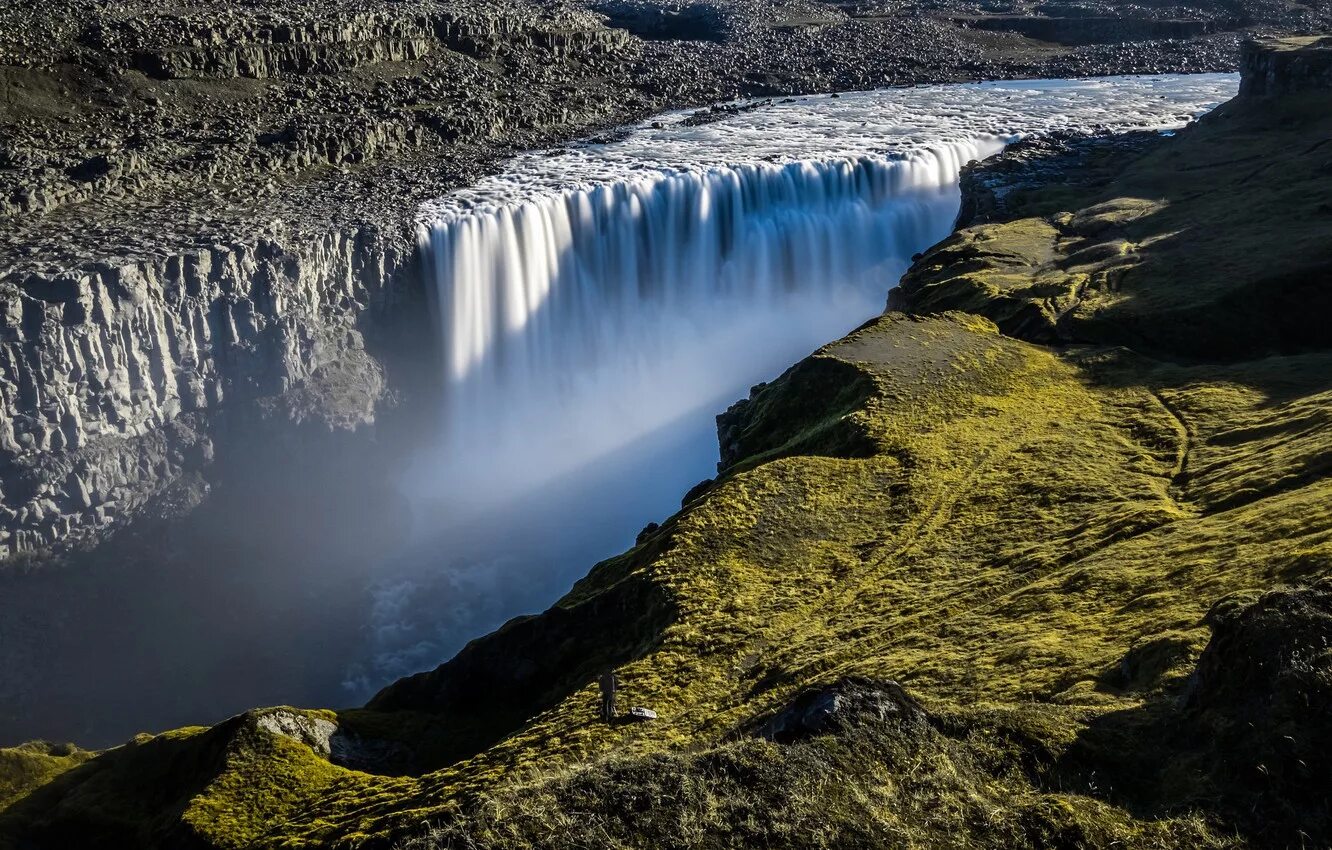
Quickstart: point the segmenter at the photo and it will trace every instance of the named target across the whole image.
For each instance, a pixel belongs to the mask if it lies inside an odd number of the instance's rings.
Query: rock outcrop
[[[1214,631],[1183,696],[1183,712],[1197,735],[1214,784],[1240,808],[1249,810],[1253,827],[1274,845],[1325,844],[1332,839],[1332,811],[1327,796],[1327,775],[1320,762],[1332,743],[1332,718],[1326,710],[1332,698],[1332,579],[1325,579],[1303,589],[1271,592],[1239,610],[1221,604],[1207,617]]]
[[[1324,90],[1332,86],[1332,37],[1309,36],[1305,37],[1251,41],[1244,45],[1241,61],[1243,71],[1240,95],[1246,97],[1268,98],[1305,91]]]
[[[927,721],[926,714],[915,699],[897,683],[889,680],[882,682],[851,678],[829,685],[811,689],[799,695],[787,706],[753,727],[752,734],[780,743],[791,743],[817,735],[837,734],[867,724],[893,724],[902,729],[923,728]]]
[[[250,244],[219,245],[180,255],[50,276],[30,273],[4,289],[0,343],[0,551],[27,552],[59,541],[76,530],[102,525],[129,514],[185,472],[203,467],[213,456],[208,414],[219,409],[289,392],[332,363],[357,358],[365,346],[364,324],[385,318],[407,290],[400,279],[412,271],[413,248],[401,235],[351,228],[305,244],[274,238]],[[365,365],[371,395],[382,385],[374,364]]]

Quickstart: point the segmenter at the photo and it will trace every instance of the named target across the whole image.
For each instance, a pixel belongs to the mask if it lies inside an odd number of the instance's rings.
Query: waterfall
[[[437,300],[445,382],[445,442],[455,464],[484,446],[523,453],[537,440],[552,455],[525,464],[568,466],[639,435],[653,425],[735,394],[737,381],[762,379],[775,349],[797,357],[876,313],[911,256],[949,233],[959,203],[958,178],[962,165],[1000,150],[1003,140],[992,136],[944,143],[904,154],[658,171],[618,182],[565,190],[509,204],[490,204],[421,225],[420,241]]]
[[[417,222],[426,283],[437,313],[444,411],[437,447],[416,457],[403,485],[416,521],[409,555],[379,570],[365,651],[347,670],[348,687],[360,693],[446,658],[470,639],[516,615],[550,606],[593,563],[629,546],[644,523],[670,517],[683,493],[713,471],[717,456],[713,416],[749,390],[882,310],[887,292],[913,255],[948,233],[959,205],[958,169],[1023,134],[1067,130],[1163,129],[1180,126],[1234,93],[1235,74],[1003,82],[880,90],[744,104],[708,115],[669,114],[603,139],[514,156],[498,172],[423,205]]]

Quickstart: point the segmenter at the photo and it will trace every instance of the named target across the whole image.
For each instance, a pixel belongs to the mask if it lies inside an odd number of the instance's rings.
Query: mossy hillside
[[[307,743],[263,729],[258,719],[269,713],[307,714],[327,720],[336,716],[331,712],[297,712],[281,709],[247,713],[210,729],[203,727],[184,728],[159,735],[144,735],[92,758],[72,759],[47,782],[15,798],[0,814],[0,840],[17,824],[41,846],[196,846],[243,847],[345,773],[314,752]]]
[[[1189,337],[1138,354],[1108,336],[1131,326],[1130,346],[1150,337],[1122,317],[1138,314],[1143,287],[1082,288],[1070,310],[1030,300],[1058,333],[1097,327],[1101,344],[1052,349],[998,333],[983,268],[938,263],[942,247],[919,265],[939,292],[966,292],[968,312],[882,316],[760,390],[729,417],[738,448],[722,478],[632,551],[597,567],[557,608],[474,643],[449,665],[386,690],[371,709],[335,719],[360,737],[419,743],[432,770],[419,776],[379,776],[335,766],[305,743],[239,721],[108,752],[26,793],[0,814],[0,833],[48,846],[77,827],[83,846],[171,846],[270,847],[375,846],[437,827],[437,846],[1033,846],[1223,847],[1258,842],[1247,799],[1227,797],[1182,749],[1175,695],[1209,636],[1203,617],[1218,599],[1249,599],[1277,585],[1305,583],[1332,570],[1331,353],[1313,336],[1286,352],[1281,323],[1264,321],[1210,363]],[[1130,255],[1132,276],[1167,267],[1189,238],[1145,239],[1132,230],[1168,212],[1184,221],[1221,204],[1205,189],[1154,200],[1134,191],[1175,145],[1195,162],[1222,139],[1206,121],[1121,171],[1114,184],[1030,222],[992,224],[968,239],[1004,262],[1004,291],[1014,293],[1052,269],[1091,269]],[[808,687],[852,677],[900,680],[931,714],[928,733],[871,727],[785,747],[745,738],[740,731]],[[605,726],[596,719],[595,670],[619,662],[627,702],[658,710],[654,724]],[[1236,104],[1231,121],[1250,130],[1250,151],[1318,153],[1323,126],[1313,119],[1263,130]],[[1233,281],[1205,281],[1190,318],[1199,328],[1234,328]],[[1294,162],[1273,171],[1261,192],[1286,193],[1311,171]],[[813,375],[830,382],[817,406],[792,388]],[[490,696],[476,677],[503,658],[503,687]],[[1161,276],[1155,298],[1189,298]],[[1218,213],[1211,226],[1237,228],[1246,221]],[[1230,187],[1238,208],[1252,182]],[[1122,240],[1128,250],[1080,252]],[[1271,296],[1293,279],[1283,267]],[[1291,832],[1262,840],[1285,847]]]
[[[1028,782],[995,775],[975,757],[976,743],[932,730],[859,729],[788,745],[750,739],[727,743],[699,752],[668,752],[638,757],[613,756],[585,766],[512,778],[495,791],[471,800],[457,819],[428,826],[401,846],[403,850],[434,850],[446,847],[526,848],[531,847],[971,847],[1104,846],[1127,839],[1136,847],[1226,848],[1238,845],[1233,839],[1215,837],[1200,817],[1133,823],[1123,811],[1081,795],[1033,793]]]
[[[21,746],[0,750],[0,808],[26,795],[33,789],[46,784],[60,774],[75,767],[94,756],[94,754],[71,745],[45,742],[32,742]]]
[[[1239,509],[1206,515],[1187,497],[1188,448],[1211,435],[1207,422],[1263,421],[1274,398],[1298,405],[1317,370],[1273,359],[1261,369],[1284,395],[1265,395],[1250,389],[1255,375],[1238,367],[1160,367],[1119,351],[1085,351],[1073,360],[998,334],[986,320],[960,315],[926,319],[887,316],[819,354],[855,365],[877,388],[856,415],[882,451],[869,458],[786,457],[730,477],[665,528],[649,561],[605,566],[613,574],[636,568],[669,589],[680,608],[655,649],[623,668],[628,698],[662,713],[658,724],[608,728],[595,720],[595,687],[583,687],[483,754],[424,777],[391,779],[336,768],[297,742],[251,736],[234,738],[234,754],[186,806],[192,831],[219,846],[309,845],[409,832],[425,821],[460,824],[457,813],[503,796],[537,770],[553,772],[549,794],[571,780],[565,771],[610,755],[626,760],[714,742],[809,684],[853,673],[902,679],[953,731],[955,744],[971,754],[968,788],[997,782],[996,799],[1026,799],[1056,832],[1077,822],[1118,835],[1140,829],[1127,812],[1086,794],[1046,797],[1025,775],[1003,777],[1002,765],[1031,761],[1049,771],[1096,716],[1141,708],[1145,694],[1107,686],[1106,678],[1134,648],[1169,636],[1196,650],[1207,638],[1200,621],[1212,599],[1322,570],[1329,558],[1327,487],[1278,488]],[[1198,418],[1192,435],[1141,379],[1163,368]],[[265,818],[241,817],[275,771],[284,793],[301,801]],[[1188,835],[1178,846],[1222,840],[1183,813],[1156,826],[1160,836]],[[945,824],[989,835],[994,824],[962,818]],[[1189,666],[1187,653],[1163,673],[1178,676]],[[1282,500],[1280,525],[1268,517],[1271,499]],[[938,767],[940,754],[912,761]],[[899,802],[884,809],[910,814]]]
[[[1327,237],[1332,221],[1332,95],[1325,91],[1307,91],[1275,99],[1241,99],[1221,106],[1174,139],[1164,140],[1126,169],[1123,161],[1102,163],[1110,184],[1077,201],[1059,187],[1028,193],[1009,205],[1025,211],[1025,218],[964,229],[929,252],[902,282],[912,309],[924,313],[966,308],[994,318],[1005,330],[1031,339],[1124,345],[1163,356],[1211,360],[1243,360],[1267,354],[1320,350],[1332,344],[1323,317],[1332,306],[1332,242]]]

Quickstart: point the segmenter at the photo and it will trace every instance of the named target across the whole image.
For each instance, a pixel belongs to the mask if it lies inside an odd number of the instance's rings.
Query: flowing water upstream
[[[438,330],[437,361],[443,389],[439,431],[429,446],[404,446],[410,472],[376,495],[330,468],[328,500],[289,499],[281,489],[236,499],[235,514],[214,506],[187,539],[167,541],[195,571],[149,566],[133,581],[107,569],[71,589],[54,576],[42,592],[91,639],[37,633],[44,669],[18,686],[41,711],[0,719],[3,735],[76,737],[84,744],[106,745],[140,730],[213,721],[255,704],[343,705],[358,702],[394,677],[434,666],[506,619],[549,606],[597,561],[631,547],[639,528],[673,514],[687,489],[716,471],[714,414],[804,356],[878,313],[912,255],[949,234],[959,206],[959,169],[1026,134],[1079,128],[1120,130],[1176,127],[1235,94],[1236,74],[918,87],[748,104],[698,120],[686,113],[667,115],[609,138],[515,157],[501,172],[422,208],[417,228]],[[278,471],[278,478],[310,478],[311,470]]]

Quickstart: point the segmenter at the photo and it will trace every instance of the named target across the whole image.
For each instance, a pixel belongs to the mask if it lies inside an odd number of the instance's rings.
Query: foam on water
[[[853,157],[877,157],[933,147],[943,141],[972,140],[984,136],[1012,137],[1061,130],[1175,128],[1236,94],[1239,78],[1235,73],[1061,80],[1024,80],[890,89],[804,97],[741,105],[738,111],[701,124],[692,122],[693,113],[684,111],[663,115],[632,128],[608,142],[594,141],[559,149],[527,153],[511,159],[503,171],[423,206],[420,219],[427,224],[538,197],[622,181],[649,172]]]

